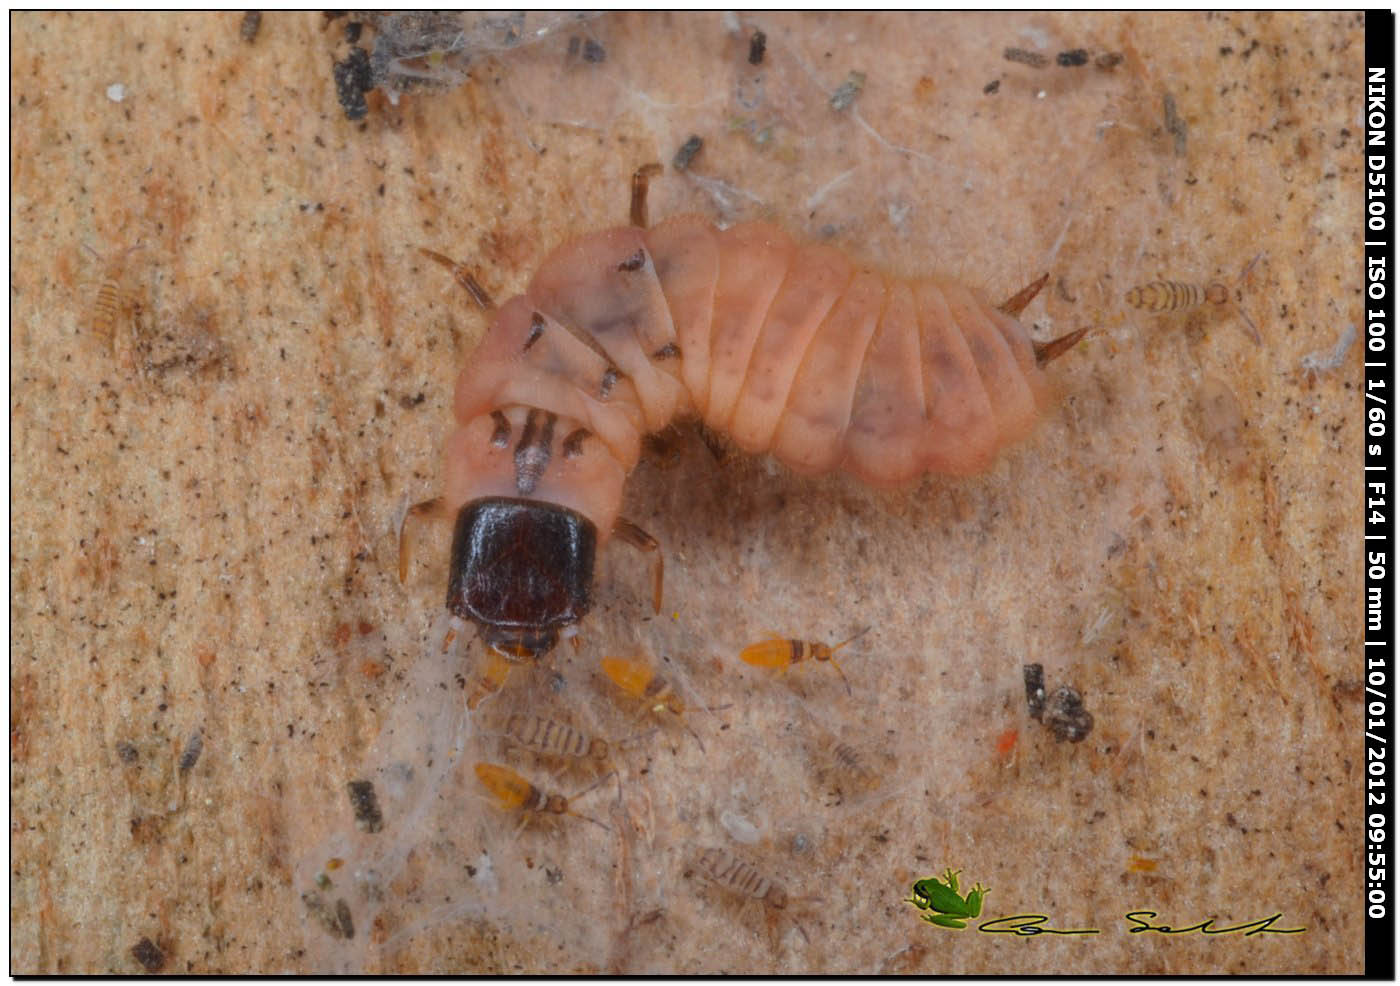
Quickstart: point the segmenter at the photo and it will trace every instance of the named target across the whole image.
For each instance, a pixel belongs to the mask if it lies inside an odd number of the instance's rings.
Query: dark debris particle
[[[1003,58],[1008,61],[1027,65],[1034,68],[1045,68],[1049,62],[1047,57],[1038,53],[1014,47],[1006,47],[1003,52]]]
[[[363,28],[363,23],[358,21],[348,21],[345,27],[344,34],[346,42],[351,45],[357,45],[361,37]]]
[[[1066,741],[1077,743],[1086,738],[1092,730],[1094,720],[1091,714],[1085,709],[1082,697],[1078,691],[1068,686],[1061,686],[1051,694],[1046,704],[1046,714],[1043,722],[1052,732],[1058,742]]]
[[[1117,52],[1108,52],[1100,55],[1095,58],[1095,67],[1100,70],[1109,71],[1115,68],[1125,60],[1125,56],[1121,53]]]
[[[131,954],[140,965],[149,973],[158,973],[165,967],[166,957],[163,951],[147,937],[142,937],[131,950]]]
[[[749,65],[757,66],[763,63],[766,47],[766,34],[760,30],[756,30],[751,37],[748,56]]]
[[[561,869],[554,867],[546,867],[545,872],[546,881],[550,886],[555,886],[562,882],[564,874]]]
[[[136,762],[139,756],[139,752],[135,745],[127,741],[119,741],[116,745],[116,752],[120,760],[126,764],[131,764]]]
[[[1170,92],[1165,92],[1163,98],[1164,126],[1168,133],[1172,134],[1174,154],[1178,157],[1184,157],[1186,153],[1187,141],[1187,126],[1184,120],[1177,115],[1174,97]]]
[[[245,12],[240,23],[240,37],[245,42],[251,44],[256,40],[262,21],[262,12],[258,10],[250,10]]]
[[[1043,666],[1038,663],[1023,665],[1023,673],[1028,709],[1030,716],[1038,721],[1042,719],[1046,696],[1044,685]]]
[[[178,762],[178,769],[183,772],[191,769],[198,763],[203,747],[203,741],[202,730],[196,729],[190,735]]]
[[[851,71],[844,82],[835,90],[830,98],[830,104],[834,110],[839,112],[847,109],[852,105],[863,88],[866,81],[865,73],[857,71]]]
[[[310,913],[320,922],[327,932],[334,937],[348,940],[354,938],[354,926],[349,906],[344,898],[338,898],[332,906],[317,891],[307,891],[302,894],[302,900]]]
[[[1093,726],[1093,716],[1085,709],[1081,694],[1070,686],[1060,686],[1047,699],[1044,685],[1043,668],[1040,663],[1023,665],[1023,670],[1029,714],[1041,722],[1052,732],[1058,742],[1068,741],[1076,744],[1088,736]]]
[[[582,55],[583,61],[595,64],[602,63],[606,60],[606,49],[599,43],[591,39],[586,39],[583,45]]]
[[[700,136],[692,134],[681,146],[674,155],[672,161],[673,170],[682,171],[686,170],[703,147],[703,141]]]
[[[369,56],[365,49],[355,45],[345,60],[335,63],[333,67],[333,74],[338,99],[349,120],[362,120],[368,115],[368,107],[364,94],[374,88]]]
[[[354,937],[354,927],[348,903],[341,898],[336,900],[335,915],[343,937],[350,940]]]
[[[382,830],[383,820],[373,783],[369,781],[349,781],[347,785],[347,789],[355,817],[357,829],[369,833],[376,833]]]
[[[1057,64],[1062,67],[1080,67],[1089,63],[1089,54],[1087,50],[1083,49],[1073,49],[1059,53],[1056,57]]]
[[[994,94],[999,91],[1000,83],[1001,79],[995,79],[985,85],[982,90],[984,94]]]

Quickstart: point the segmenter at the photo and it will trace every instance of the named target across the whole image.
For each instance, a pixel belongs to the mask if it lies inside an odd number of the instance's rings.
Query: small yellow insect
[[[1133,287],[1126,294],[1127,302],[1137,308],[1155,313],[1184,311],[1196,308],[1208,302],[1217,305],[1225,304],[1229,299],[1228,290],[1224,284],[1216,282],[1206,285],[1167,280],[1157,280]]]
[[[492,650],[487,650],[483,656],[483,662],[476,673],[472,690],[467,700],[468,710],[474,710],[486,699],[499,691],[514,668],[516,663]]]
[[[1262,340],[1259,331],[1240,304],[1232,301],[1230,289],[1220,281],[1204,285],[1172,280],[1156,280],[1135,286],[1126,292],[1125,299],[1133,307],[1156,314],[1191,311],[1208,303],[1219,307],[1230,303],[1247,327],[1256,344],[1261,344]],[[1254,266],[1265,255],[1261,252],[1245,265],[1237,280],[1237,286],[1243,283]]]
[[[532,817],[549,813],[559,815],[568,814],[596,824],[606,830],[608,826],[597,820],[571,810],[569,806],[571,799],[556,793],[546,793],[510,768],[495,764],[478,762],[474,768],[479,781],[498,801],[504,810],[520,812],[522,825]],[[592,790],[613,774],[609,773],[575,796],[572,801]]]
[[[810,659],[820,662],[829,662],[841,678],[849,695],[852,690],[843,672],[834,658],[834,653],[873,629],[869,626],[833,647],[822,643],[775,637],[746,647],[740,652],[740,659],[753,666],[783,669]]]
[[[656,674],[651,665],[647,661],[616,657],[605,657],[600,662],[603,671],[610,680],[629,696],[645,703],[641,714],[669,712],[696,740],[703,752],[704,746],[697,733],[686,724],[683,717],[686,710],[685,702],[667,680]]]

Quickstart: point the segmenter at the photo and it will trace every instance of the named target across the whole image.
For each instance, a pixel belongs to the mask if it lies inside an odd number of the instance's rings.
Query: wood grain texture
[[[890,19],[874,15],[769,15],[731,35],[720,15],[629,15],[579,28],[607,57],[568,60],[568,32],[489,61],[460,89],[371,102],[364,122],[346,121],[329,72],[346,43],[318,14],[266,13],[252,45],[229,14],[14,14],[11,68],[11,946],[15,973],[141,972],[133,947],[147,938],[172,973],[319,972],[324,954],[388,971],[850,971],[1355,973],[1360,970],[1360,787],[1356,521],[1335,506],[1362,502],[1354,389],[1359,350],[1333,372],[1305,376],[1299,363],[1362,319],[1348,271],[1361,207],[1355,81],[1362,76],[1360,20],[1348,14],[1042,14]],[[407,587],[398,584],[396,526],[405,505],[438,492],[455,375],[483,328],[459,291],[415,251],[422,245],[470,259],[496,298],[520,292],[554,243],[625,220],[628,175],[703,131],[705,146],[681,180],[657,180],[653,216],[701,211],[715,221],[772,220],[903,275],[939,268],[1000,298],[1046,269],[1052,285],[1028,315],[1040,339],[1094,319],[1105,331],[1060,377],[1058,411],[988,475],[888,494],[690,445],[673,471],[639,465],[623,509],[664,543],[668,581],[666,618],[650,620],[649,569],[616,547],[600,563],[600,600],[578,657],[560,659],[561,701],[598,735],[627,736],[636,713],[596,671],[599,655],[647,649],[699,694],[685,720],[706,742],[665,730],[622,786],[631,842],[584,823],[520,836],[493,920],[426,928],[409,949],[376,950],[372,925],[335,939],[306,910],[297,862],[329,832],[354,824],[345,786],[398,710],[402,677],[434,648],[448,534],[430,537]],[[933,939],[900,901],[911,883],[947,866],[993,888],[983,913],[1048,910],[1064,925],[1116,928],[1122,911],[1144,904],[1180,922],[1283,914],[1309,932],[1271,940],[1149,942],[1108,931],[1088,947],[1008,948],[987,936]],[[683,881],[695,847],[724,845],[723,810],[749,817],[767,841],[744,850],[795,897],[824,897],[772,943]],[[1265,245],[1274,249],[1250,277],[1262,347],[1207,304],[1169,325],[1125,307],[1124,291],[1158,277],[1225,283]],[[808,765],[809,713],[841,737],[890,750],[878,802],[826,808]],[[870,622],[878,626],[843,665],[855,698],[832,676],[764,676],[735,657],[766,628],[832,641]],[[1069,754],[1025,716],[1019,666],[1033,659],[1084,694],[1096,731]],[[1227,464],[1196,425],[1219,380],[1242,411]],[[1083,46],[1126,56],[1112,73],[1054,66],[1053,53]],[[507,679],[490,702],[551,688],[548,670]],[[465,839],[489,816],[443,792]],[[753,27],[767,35],[761,92],[746,58]],[[868,80],[846,111],[829,96],[853,70]],[[1000,57],[1044,37],[1044,70]],[[1190,129],[1184,142],[1163,125],[1164,90]],[[100,302],[122,347],[89,330]],[[191,770],[177,764],[196,728],[204,748]],[[406,896],[427,877],[407,867],[396,885]],[[1012,727],[1020,738],[1005,756],[993,746]],[[696,707],[725,704],[724,729]]]

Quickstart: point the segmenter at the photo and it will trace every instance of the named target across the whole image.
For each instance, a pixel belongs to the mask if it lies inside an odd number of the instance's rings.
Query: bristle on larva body
[[[831,246],[800,244],[776,226],[758,221],[720,230],[698,216],[679,216],[649,229],[622,227],[580,237],[550,253],[524,294],[497,308],[485,337],[459,377],[454,400],[458,428],[447,444],[445,506],[452,510],[481,497],[542,499],[578,512],[597,526],[600,548],[614,526],[626,476],[639,460],[642,438],[682,415],[694,415],[750,452],[769,452],[797,472],[811,475],[840,469],[882,487],[904,483],[928,471],[965,475],[986,469],[1000,449],[1028,433],[1049,389],[1038,361],[1046,358],[1016,319],[955,282],[938,278],[903,280],[856,266]]]

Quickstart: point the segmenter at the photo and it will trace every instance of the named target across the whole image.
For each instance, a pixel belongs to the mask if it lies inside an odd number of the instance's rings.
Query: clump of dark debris
[[[1063,684],[1047,697],[1044,682],[1043,665],[1036,663],[1022,666],[1029,714],[1048,728],[1058,741],[1081,742],[1089,735],[1093,727],[1093,717],[1085,707],[1081,694],[1072,687]]]

